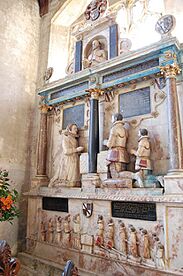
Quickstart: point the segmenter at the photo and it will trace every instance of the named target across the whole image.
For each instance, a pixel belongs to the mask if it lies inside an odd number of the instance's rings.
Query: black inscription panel
[[[68,212],[68,199],[66,198],[59,198],[47,197],[43,197],[42,200],[42,209],[44,210],[57,211],[64,212]]]
[[[132,92],[125,93],[120,95],[119,98],[120,109],[120,113],[122,113],[124,117],[125,118],[142,115],[147,114],[151,112],[150,95],[150,87],[144,87],[146,88],[139,89]]]
[[[154,59],[147,62],[142,63],[126,69],[123,69],[119,71],[105,75],[103,78],[103,81],[104,83],[107,82],[114,80],[119,79],[123,77],[143,71],[154,67],[159,66],[159,61],[158,59]]]
[[[82,128],[84,125],[84,104],[82,104],[80,105],[75,106],[65,109],[64,108],[63,115],[63,129],[66,129],[67,125],[74,123],[80,128]]]
[[[145,203],[139,202],[128,202],[112,201],[112,216],[115,217],[122,218],[137,219],[142,220],[155,221],[157,220],[156,211],[156,204],[154,203],[149,203],[143,202]]]

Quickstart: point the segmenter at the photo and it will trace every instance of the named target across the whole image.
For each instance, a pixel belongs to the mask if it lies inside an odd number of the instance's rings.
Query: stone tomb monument
[[[182,105],[178,100],[179,90],[183,88],[181,75],[178,86],[176,79],[180,73],[178,56],[181,50],[176,39],[169,36],[158,43],[128,54],[128,58],[122,55],[112,59],[111,54],[105,55],[105,49],[95,50],[100,45],[93,32],[89,32],[90,28],[87,24],[81,31],[89,36],[94,50],[87,57],[82,53],[80,61],[75,68],[76,70],[85,57],[91,70],[80,67],[80,72],[61,81],[41,88],[39,94],[42,98],[40,106],[41,113],[40,120],[39,145],[37,155],[37,174],[32,181],[32,186],[28,195],[27,250],[19,255],[23,265],[22,270],[23,275],[42,275],[48,271],[55,276],[63,270],[66,261],[72,260],[78,269],[80,275],[177,275],[182,275],[183,243],[182,233],[183,229],[183,174],[181,125],[179,109]],[[92,7],[86,12],[87,20],[93,21],[96,29],[106,24],[105,12],[107,12],[104,1],[92,1]],[[115,41],[105,38],[109,45]]]

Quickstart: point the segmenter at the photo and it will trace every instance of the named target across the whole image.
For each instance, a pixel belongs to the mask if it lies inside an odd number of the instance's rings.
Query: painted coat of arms
[[[95,0],[93,1],[88,5],[86,10],[84,14],[86,19],[86,20],[90,20],[94,21],[98,19],[105,11],[107,7],[107,0]]]
[[[93,203],[83,203],[83,214],[87,217],[89,218],[89,216],[90,218],[93,212]]]

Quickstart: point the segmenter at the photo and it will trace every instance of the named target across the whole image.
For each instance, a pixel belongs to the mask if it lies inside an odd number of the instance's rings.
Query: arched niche
[[[54,81],[62,78],[66,76],[66,72],[65,72],[69,62],[71,61],[74,56],[74,45],[75,41],[71,36],[71,28],[74,23],[79,19],[77,18],[82,18],[84,12],[87,6],[92,0],[80,0],[78,3],[78,0],[68,0],[56,13],[53,17],[51,21],[50,42],[49,41],[48,67],[53,67],[54,71],[52,76],[51,81]]]
[[[106,37],[102,35],[98,35],[98,36],[93,37],[87,44],[85,47],[84,52],[84,58],[89,58],[87,57],[91,54],[92,50],[92,42],[95,40],[99,41],[101,46],[101,49],[105,51],[106,52],[107,60],[108,58],[108,44],[107,39]]]

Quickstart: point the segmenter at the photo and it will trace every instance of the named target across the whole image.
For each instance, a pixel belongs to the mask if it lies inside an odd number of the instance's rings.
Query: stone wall
[[[31,170],[31,150],[34,154],[36,148],[33,130],[35,93],[36,85],[38,58],[39,36],[39,26],[40,22],[38,2],[35,0],[26,1],[22,0],[17,1],[11,0],[0,1],[0,15],[1,19],[0,30],[0,39],[1,43],[0,56],[0,70],[1,74],[0,81],[1,92],[0,141],[0,167],[9,171],[11,180],[15,183],[14,185],[21,194],[20,200],[21,214],[19,220],[19,234],[22,240],[25,235],[26,221],[25,217],[26,211],[26,200],[21,193],[28,190],[29,186]],[[12,249],[13,253],[17,252],[18,241],[17,243],[18,231],[18,220],[15,220],[13,226],[8,223],[1,223],[0,232],[0,239],[6,239]]]

